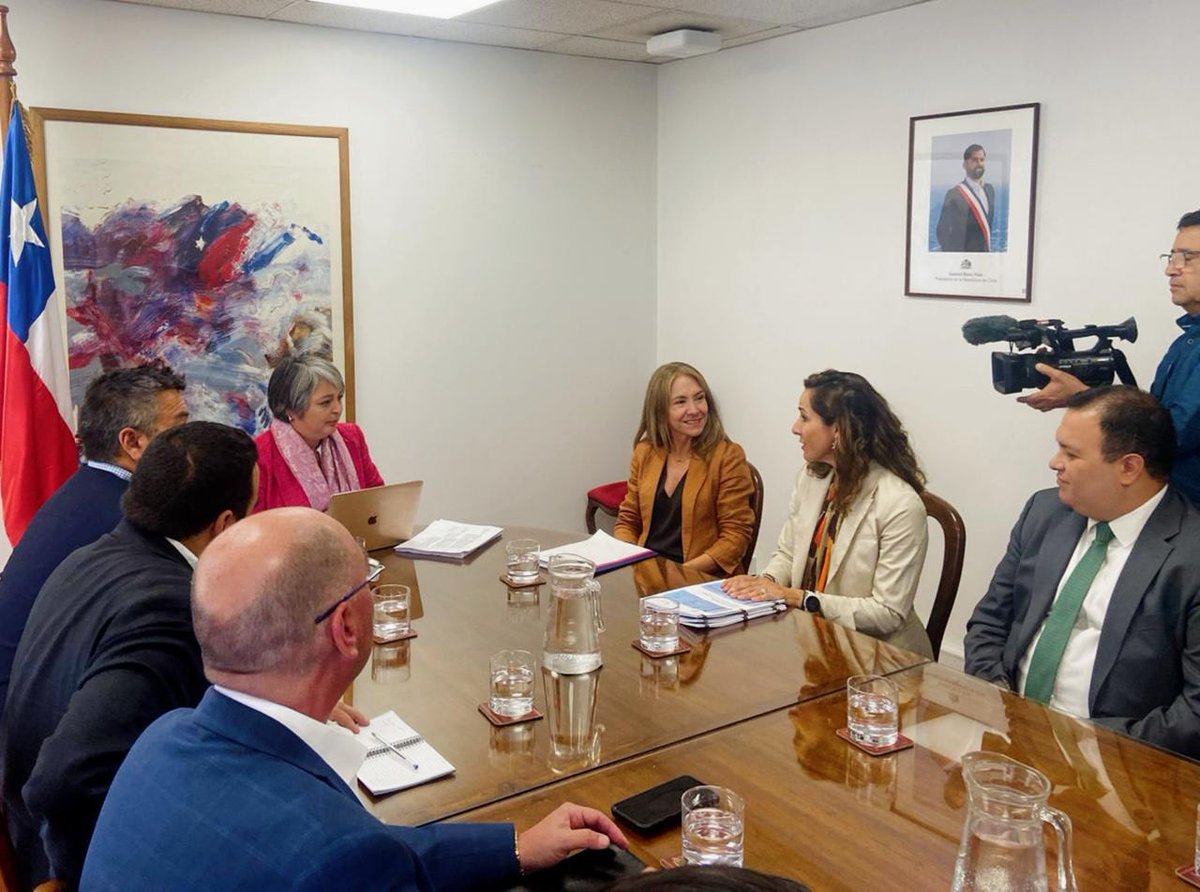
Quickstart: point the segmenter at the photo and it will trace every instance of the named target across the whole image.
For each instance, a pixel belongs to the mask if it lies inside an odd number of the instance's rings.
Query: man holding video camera
[[[1179,220],[1177,234],[1170,252],[1162,255],[1173,303],[1185,312],[1176,322],[1184,331],[1172,344],[1159,364],[1150,391],[1171,414],[1177,437],[1177,449],[1171,481],[1195,503],[1200,506],[1200,209],[1186,214]],[[1062,407],[1071,395],[1087,389],[1087,385],[1074,376],[1046,364],[1037,364],[1036,369],[1050,379],[1044,388],[1017,400],[1041,411]]]

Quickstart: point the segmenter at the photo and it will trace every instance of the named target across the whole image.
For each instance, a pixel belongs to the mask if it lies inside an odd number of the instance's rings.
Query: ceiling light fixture
[[[319,2],[350,7],[444,19],[452,18],[498,2],[498,0],[314,0]]]
[[[678,29],[651,37],[646,43],[648,55],[678,58],[684,58],[718,51],[723,44],[719,34],[695,29]]]

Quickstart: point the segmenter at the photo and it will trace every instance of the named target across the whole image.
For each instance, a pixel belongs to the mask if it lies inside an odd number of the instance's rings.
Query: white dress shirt
[[[198,557],[180,541],[168,537],[164,537],[179,553],[185,560],[194,572],[198,563]]]
[[[214,689],[225,696],[278,722],[293,732],[319,756],[348,786],[352,791],[356,789],[356,777],[368,751],[351,732],[333,723],[323,723],[290,708],[259,697],[214,684]]]
[[[969,177],[963,180],[979,201],[985,213],[990,213],[989,204],[986,191],[983,186],[982,182],[974,180]]]
[[[1165,495],[1165,487],[1139,507],[1109,522],[1114,537],[1108,546],[1105,560],[1093,580],[1068,639],[1059,667],[1049,706],[1079,717],[1090,717],[1089,692],[1102,627],[1116,584],[1138,538],[1146,523]],[[1090,519],[1059,581],[1055,599],[1060,596],[1063,586],[1094,540],[1096,521]],[[1019,691],[1024,692],[1030,660],[1044,629],[1044,622],[1019,663]]]

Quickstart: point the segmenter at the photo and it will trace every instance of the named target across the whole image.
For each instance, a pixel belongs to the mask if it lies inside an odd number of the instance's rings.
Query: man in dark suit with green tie
[[[1027,503],[988,589],[967,625],[965,670],[1054,707],[1193,758],[1200,756],[1200,514],[1169,482],[1176,438],[1169,413],[1149,394],[1125,386],[1090,389],[1071,398],[1057,434],[1059,448],[1049,465],[1057,474],[1057,489],[1038,492]]]

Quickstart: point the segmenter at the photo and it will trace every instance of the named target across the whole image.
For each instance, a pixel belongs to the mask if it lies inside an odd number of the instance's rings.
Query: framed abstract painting
[[[1039,103],[913,117],[910,121],[908,202],[905,295],[1030,302],[1039,114]]]
[[[78,406],[88,382],[103,370],[160,360],[187,376],[186,398],[193,418],[226,422],[254,434],[269,425],[265,386],[274,365],[286,355],[315,352],[333,360],[346,376],[346,416],[353,418],[353,363],[348,154],[348,131],[344,128],[282,125],[44,108],[30,109],[35,158],[56,281],[64,306],[73,403]]]

